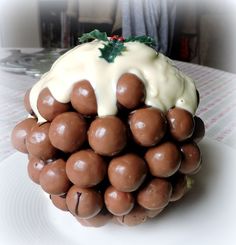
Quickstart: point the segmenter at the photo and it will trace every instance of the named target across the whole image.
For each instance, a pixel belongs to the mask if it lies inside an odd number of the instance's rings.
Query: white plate
[[[110,224],[100,228],[91,228],[83,227],[69,214],[56,209],[45,196],[37,185],[32,183],[28,178],[26,168],[27,164],[27,160],[24,155],[17,153],[0,163],[0,244],[8,245],[12,244],[17,245],[34,245],[38,244],[42,245],[75,245],[73,244],[86,245],[90,244],[103,245],[109,244],[116,245],[121,245],[131,244],[140,245],[147,244],[174,245],[178,244],[187,245],[198,245],[205,244],[209,245],[236,244],[235,228],[236,224],[236,186],[235,182],[236,166],[236,151],[226,146],[210,140],[206,138],[201,144],[204,160],[204,164],[202,170],[195,178],[195,184],[192,191],[181,201],[173,205],[156,219],[142,225],[130,228]]]

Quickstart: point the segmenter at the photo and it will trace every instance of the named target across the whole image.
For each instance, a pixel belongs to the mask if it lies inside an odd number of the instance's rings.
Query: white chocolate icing
[[[131,42],[125,43],[126,50],[120,55],[115,58],[114,63],[108,63],[105,59],[98,57],[101,55],[99,48],[103,47],[103,42],[97,40],[77,46],[60,57],[52,66],[49,72],[45,73],[42,77],[32,88],[30,94],[30,103],[33,110],[38,118],[38,122],[41,123],[46,121],[40,114],[37,108],[37,100],[41,90],[47,87],[57,101],[64,103],[69,102],[71,92],[75,83],[82,80],[88,80],[94,89],[97,101],[98,115],[100,116],[113,115],[117,114],[116,87],[118,80],[123,73],[132,73],[138,76],[143,82],[146,89],[146,95],[145,104],[151,106],[158,108],[165,112],[171,107],[176,106],[184,109],[194,114],[197,108],[197,96],[194,81],[180,71],[172,64],[171,60],[162,54],[157,52],[153,49],[139,42]]]

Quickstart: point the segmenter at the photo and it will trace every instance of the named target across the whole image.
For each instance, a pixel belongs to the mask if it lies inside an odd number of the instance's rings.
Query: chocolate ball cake
[[[198,143],[204,137],[205,129],[203,121],[195,115],[199,102],[199,95],[193,80],[184,74],[174,65],[170,59],[152,48],[153,40],[147,36],[123,38],[115,36],[109,37],[104,33],[95,30],[88,34],[84,34],[80,39],[81,44],[62,55],[31,89],[26,92],[24,99],[25,109],[29,113],[29,117],[16,125],[12,132],[12,144],[18,151],[28,154],[28,174],[32,181],[40,186],[49,196],[54,206],[73,215],[81,225],[99,227],[111,222],[123,225],[132,226],[140,224],[159,215],[168,205],[183,198],[192,185],[192,178],[200,169],[202,165],[202,158]]]

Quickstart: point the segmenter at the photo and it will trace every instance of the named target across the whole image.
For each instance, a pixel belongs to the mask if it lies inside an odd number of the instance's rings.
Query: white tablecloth
[[[196,85],[200,93],[200,104],[197,113],[204,121],[206,126],[206,133],[207,137],[216,140],[233,148],[236,149],[236,74],[233,74],[210,68],[182,62],[176,62],[177,66],[187,74],[196,80]],[[10,143],[10,133],[15,124],[27,116],[23,106],[23,98],[26,91],[29,88],[36,82],[36,79],[23,75],[19,75],[0,71],[0,153],[0,160],[2,160],[8,156],[15,152]],[[8,54],[3,49],[0,53],[0,58],[2,58]]]

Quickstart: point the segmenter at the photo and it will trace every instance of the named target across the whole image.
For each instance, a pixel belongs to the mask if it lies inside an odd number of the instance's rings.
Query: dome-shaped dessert
[[[200,118],[195,115],[198,104],[198,94],[193,80],[184,74],[173,64],[171,60],[151,47],[152,39],[148,37],[131,37],[127,39],[115,37],[108,38],[105,34],[96,30],[88,34],[83,35],[80,40],[84,43],[67,52],[58,59],[47,73],[26,93],[25,100],[26,110],[31,114],[31,118],[18,123],[12,133],[12,143],[17,150],[29,154],[28,174],[35,183],[40,184],[43,190],[49,193],[53,204],[59,209],[70,212],[84,226],[102,226],[110,220],[130,226],[139,224],[157,216],[171,202],[181,199],[189,188],[191,180],[190,176],[198,172],[201,166],[201,153],[197,144],[204,136],[204,124]]]

